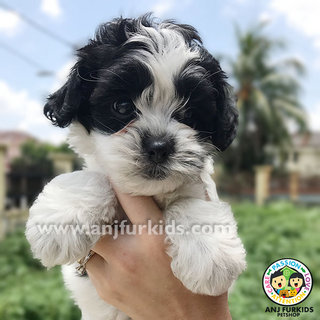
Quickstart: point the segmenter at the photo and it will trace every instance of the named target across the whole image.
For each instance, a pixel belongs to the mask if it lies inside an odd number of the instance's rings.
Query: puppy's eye
[[[122,118],[126,118],[132,115],[135,111],[135,107],[132,101],[130,100],[120,100],[113,103],[112,109],[116,115],[122,117]]]
[[[180,110],[177,112],[173,114],[173,116],[176,120],[181,121],[185,120],[186,121],[190,120],[191,118],[192,120],[193,112],[191,108],[188,108],[188,109],[181,111]]]

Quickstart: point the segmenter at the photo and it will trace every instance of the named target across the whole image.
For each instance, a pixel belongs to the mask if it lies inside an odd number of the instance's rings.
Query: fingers
[[[122,207],[126,213],[132,224],[145,224],[149,219],[154,223],[158,223],[163,217],[161,210],[159,208],[155,202],[152,197],[142,196],[132,196],[128,194],[120,192],[117,187],[113,186],[118,199]]]

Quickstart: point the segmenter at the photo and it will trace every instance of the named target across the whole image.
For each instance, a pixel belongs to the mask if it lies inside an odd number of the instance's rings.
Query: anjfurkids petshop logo
[[[263,276],[263,288],[265,293],[270,300],[275,303],[282,306],[287,306],[280,308],[267,308],[265,312],[277,312],[277,315],[281,317],[286,317],[286,313],[296,317],[302,313],[313,312],[314,307],[290,307],[298,304],[307,299],[311,292],[313,283],[311,271],[301,262],[295,259],[285,258],[273,262],[266,270]]]

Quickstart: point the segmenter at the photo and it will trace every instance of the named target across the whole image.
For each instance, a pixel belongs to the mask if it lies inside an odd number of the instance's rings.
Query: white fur
[[[187,288],[196,293],[212,295],[218,295],[228,290],[232,283],[245,268],[245,251],[241,242],[236,233],[236,224],[229,205],[218,200],[214,184],[208,171],[203,171],[201,175],[203,180],[211,181],[209,185],[205,182],[181,185],[172,192],[158,194],[155,198],[159,205],[163,209],[166,222],[173,220],[178,224],[189,226],[196,224],[227,225],[234,228],[230,234],[221,234],[185,235],[173,234],[167,236],[168,252],[172,259],[171,267],[176,277],[180,279]],[[36,233],[35,223],[49,224],[53,222],[69,223],[74,222],[90,224],[107,222],[114,217],[114,198],[108,182],[103,175],[89,171],[80,171],[69,174],[65,174],[56,178],[49,183],[30,210],[30,216],[27,226],[27,237],[32,246],[35,257],[41,259],[44,265],[51,266],[56,264],[71,263],[84,256],[97,240],[97,238],[75,238],[72,234],[56,237],[52,234],[43,236]],[[77,276],[75,272],[75,264],[63,266],[63,272],[66,285],[76,302],[82,310],[84,320],[99,320],[105,319],[116,320],[129,319],[123,313],[108,305],[99,297],[89,279]],[[206,201],[206,194],[213,196],[214,200]],[[212,170],[210,161],[205,168]],[[93,208],[94,216],[88,208]]]
[[[50,225],[89,225],[98,225],[111,222],[115,215],[116,205],[116,201],[115,196],[106,177],[96,172],[84,171],[76,171],[76,172],[59,175],[46,185],[43,191],[30,209],[30,213],[26,228],[27,228],[26,235],[35,257],[41,260],[42,264],[48,267],[70,263],[80,259],[87,255],[93,244],[99,239],[99,235],[91,234],[81,234],[73,232],[68,232],[62,236],[60,232],[50,232],[41,234],[37,226]]]
[[[195,130],[172,119],[171,115],[175,108],[181,108],[181,102],[175,95],[173,79],[189,59],[197,59],[198,51],[186,47],[181,35],[173,29],[166,29],[160,25],[159,31],[141,26],[141,35],[131,37],[129,41],[143,41],[152,47],[154,39],[159,48],[152,48],[152,54],[145,52],[136,52],[134,56],[146,64],[154,76],[154,83],[134,102],[142,114],[133,123],[127,126],[125,133],[118,133],[111,135],[94,131],[89,134],[79,123],[74,122],[70,127],[69,143],[86,162],[86,170],[62,175],[52,180],[45,188],[31,208],[26,233],[35,257],[40,259],[44,265],[71,264],[63,267],[63,271],[65,282],[82,311],[84,320],[118,320],[129,319],[126,315],[107,304],[99,297],[88,278],[79,278],[75,272],[73,262],[86,255],[98,239],[97,236],[73,234],[58,235],[53,233],[40,235],[36,224],[44,225],[53,223],[99,225],[110,222],[114,219],[121,219],[116,200],[108,182],[107,176],[124,191],[132,194],[153,196],[163,211],[167,223],[173,220],[184,226],[191,226],[195,224],[228,225],[233,231],[228,234],[217,233],[194,235],[183,235],[173,234],[167,235],[168,253],[172,260],[171,266],[174,274],[187,288],[196,293],[218,295],[228,290],[232,283],[245,268],[245,251],[236,231],[236,223],[229,206],[219,200],[211,175],[213,171],[213,165],[204,144],[198,144]],[[169,134],[175,136],[176,150],[167,168],[170,173],[165,180],[151,180],[144,177],[141,171],[140,153],[141,143],[137,128],[157,134]]]
[[[153,85],[145,90],[140,99],[135,102],[138,109],[146,111],[151,110],[151,113],[158,110],[168,112],[172,112],[179,104],[179,100],[175,99],[175,94],[174,77],[182,71],[187,62],[199,59],[200,57],[197,47],[193,48],[188,48],[182,36],[177,30],[171,29],[165,24],[161,24],[158,29],[145,27],[141,26],[141,30],[139,34],[131,37],[127,42],[142,42],[147,44],[152,53],[145,51],[138,51],[133,55],[141,62],[146,65],[153,77],[154,81]],[[148,103],[145,103],[146,98]]]
[[[187,199],[183,198],[174,202],[165,212],[166,222],[168,223],[173,219],[177,224],[186,226],[199,225],[227,225],[230,229],[228,233],[220,233],[218,230],[211,234],[204,233],[200,234],[185,234],[181,235],[176,233],[167,235],[167,240],[170,245],[167,253],[172,257],[171,267],[174,273],[188,289],[195,293],[211,295],[219,295],[227,291],[233,282],[243,270],[245,268],[244,255],[245,253],[240,240],[237,235],[236,230],[236,225],[229,205],[219,201],[209,201],[191,198]]]
[[[75,301],[77,305],[81,308],[82,314],[82,320],[104,320],[108,319],[117,320],[127,320],[130,318],[122,312],[118,310],[114,307],[105,303],[99,296],[96,291],[89,278],[85,277],[80,277],[75,274],[76,263],[69,265],[63,265],[62,270],[66,286],[72,293],[72,297]]]

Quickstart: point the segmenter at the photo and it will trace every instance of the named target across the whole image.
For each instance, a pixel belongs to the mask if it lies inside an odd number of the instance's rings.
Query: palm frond
[[[266,147],[271,145],[276,149],[283,150],[290,144],[291,136],[289,124],[293,123],[303,130],[307,128],[306,114],[299,98],[301,90],[300,78],[304,73],[304,67],[301,61],[295,58],[289,58],[272,61],[274,51],[285,47],[284,41],[268,37],[264,33],[264,23],[244,31],[236,24],[235,31],[239,52],[236,59],[228,59],[233,78],[236,83],[235,87],[239,97],[237,105],[240,113],[240,121],[237,142],[235,149],[237,153],[237,168],[250,168],[248,161],[252,161],[251,165],[261,163],[268,158]]]

